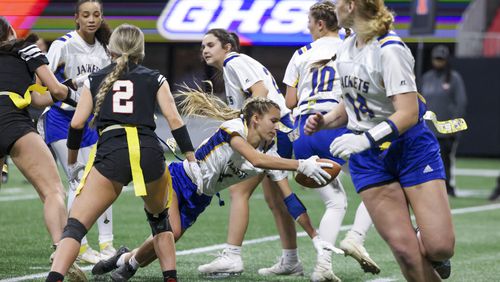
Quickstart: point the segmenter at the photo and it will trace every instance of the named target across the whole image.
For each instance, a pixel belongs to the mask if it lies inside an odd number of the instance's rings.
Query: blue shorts
[[[420,121],[419,123],[411,128],[397,139],[393,141],[388,149],[383,151],[378,148],[373,148],[360,153],[351,155],[349,162],[349,167],[353,183],[358,193],[366,189],[379,186],[393,182],[399,182],[403,188],[421,184],[433,180],[446,178],[443,164],[440,155],[439,145],[436,138],[426,125],[425,122]]]
[[[290,114],[287,114],[280,119],[280,121],[286,128],[287,126],[289,130],[278,130],[277,133],[277,151],[280,156],[284,158],[288,158],[291,159],[293,154],[293,146],[288,136],[288,133],[293,130],[293,122],[290,116]]]
[[[305,135],[304,130],[305,122],[309,115],[302,115],[296,119],[294,127],[299,128],[299,138],[293,142],[293,149],[295,154],[295,158],[300,159],[306,159],[314,155],[316,155],[322,158],[333,160],[341,165],[345,164],[346,160],[332,156],[329,150],[330,144],[338,137],[351,132],[351,131],[344,127],[333,129],[322,130],[311,135]]]
[[[180,213],[181,225],[182,230],[186,230],[195,222],[197,218],[211,202],[212,196],[204,195],[197,195],[197,187],[186,174],[182,162],[173,162],[168,167],[172,178],[173,188],[177,194],[179,213]]]
[[[45,124],[44,132],[45,130],[45,142],[48,144],[61,140],[68,138],[68,132],[71,120],[74,114],[74,111],[67,111],[60,108],[56,106],[51,106],[50,110],[46,114],[45,121],[44,126]],[[95,129],[89,128],[88,124],[93,116],[91,115],[84,128],[84,134],[82,140],[81,147],[87,147],[97,143],[98,135]]]

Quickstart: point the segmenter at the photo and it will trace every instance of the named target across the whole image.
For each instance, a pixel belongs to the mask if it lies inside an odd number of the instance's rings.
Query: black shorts
[[[98,146],[94,163],[94,167],[104,176],[109,179],[126,185],[132,181],[132,176],[126,137],[126,134],[109,134],[107,132],[98,140]],[[164,174],[166,167],[164,155],[158,140],[153,136],[139,134],[140,146],[140,161],[145,183],[149,183],[158,179]]]
[[[0,158],[2,158],[9,154],[12,147],[16,141],[25,135],[31,132],[36,132],[33,121],[31,119],[27,111],[15,110],[8,113],[1,115],[0,122]]]

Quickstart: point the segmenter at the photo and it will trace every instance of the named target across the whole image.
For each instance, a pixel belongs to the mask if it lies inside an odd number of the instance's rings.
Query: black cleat
[[[137,270],[132,268],[128,262],[127,261],[125,264],[121,266],[117,269],[111,274],[112,281],[119,282],[123,282],[127,281],[132,277],[134,276]]]
[[[448,259],[443,261],[437,262],[431,262],[431,263],[433,267],[439,275],[441,279],[446,279],[450,277],[451,271],[451,263],[450,259]]]
[[[495,201],[500,199],[500,177],[498,177],[497,180],[497,186],[493,191],[489,197],[490,202],[491,201]]]
[[[97,263],[92,269],[92,274],[95,275],[101,275],[109,272],[117,268],[118,268],[116,264],[120,256],[130,251],[127,247],[123,246],[121,246],[116,252],[113,256],[108,259],[102,260]]]

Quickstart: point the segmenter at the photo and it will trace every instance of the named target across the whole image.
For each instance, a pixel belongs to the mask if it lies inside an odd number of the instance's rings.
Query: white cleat
[[[280,257],[277,263],[272,266],[268,268],[262,268],[258,270],[258,274],[261,275],[265,276],[272,275],[283,275],[296,276],[300,276],[304,275],[303,268],[302,264],[300,260],[298,261],[294,264],[289,264],[285,263],[285,261],[284,257]]]
[[[101,259],[100,253],[94,250],[89,246],[88,245],[84,252],[80,253],[77,258],[77,262],[81,263],[94,264],[98,263]]]
[[[359,243],[354,239],[347,237],[340,242],[340,248],[344,251],[346,256],[348,255],[354,258],[360,265],[363,270],[368,273],[376,274],[380,273],[380,269],[378,265],[372,260],[363,245]]]
[[[104,243],[106,244],[104,248],[101,249],[100,254],[101,259],[108,259],[112,257],[116,254],[116,250],[113,246],[112,243]]]
[[[342,282],[333,272],[331,263],[331,259],[332,251],[324,250],[320,252],[319,251],[317,257],[317,261],[312,274],[311,275],[311,282],[320,282],[327,281],[338,282]]]
[[[207,264],[201,265],[198,267],[198,271],[204,275],[239,275],[244,271],[242,259],[240,255],[232,254],[224,250],[218,254],[216,259],[211,262]]]
[[[88,280],[85,274],[79,267],[76,263],[73,263],[68,270],[65,277],[67,281],[80,282],[87,282]]]

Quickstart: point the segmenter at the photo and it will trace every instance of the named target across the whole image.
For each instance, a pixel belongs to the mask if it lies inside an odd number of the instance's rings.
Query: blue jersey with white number
[[[252,86],[257,82],[262,81],[268,90],[267,98],[275,102],[280,106],[281,112],[281,117],[286,115],[291,111],[286,107],[284,97],[279,89],[275,80],[271,73],[260,63],[247,55],[234,52],[230,52],[225,58],[223,70],[223,75],[225,86],[225,93],[227,98],[227,102],[230,107],[234,109],[242,109],[245,100],[251,97],[250,88]]]
[[[295,117],[306,114],[326,112],[330,111],[333,106],[339,103],[341,97],[341,93],[339,80],[332,57],[334,57],[342,41],[339,37],[323,37],[297,50],[294,54],[287,67],[283,81],[287,85],[291,87],[297,88],[297,109],[293,111]],[[329,60],[326,65],[316,66],[317,63],[324,60]]]

